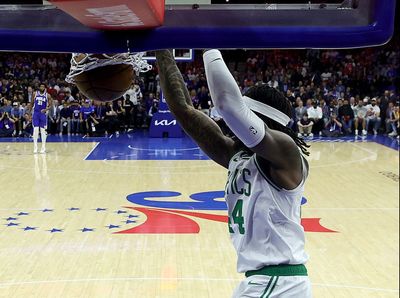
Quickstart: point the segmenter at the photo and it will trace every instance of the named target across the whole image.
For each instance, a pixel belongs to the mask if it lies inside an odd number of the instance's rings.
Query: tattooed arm
[[[229,163],[230,158],[235,154],[235,144],[233,140],[223,135],[222,131],[214,121],[202,112],[195,109],[192,104],[188,91],[172,54],[169,50],[158,50],[156,55],[159,71],[161,86],[163,92],[170,110],[174,115],[186,133],[190,135],[207,155],[217,163],[227,168]]]

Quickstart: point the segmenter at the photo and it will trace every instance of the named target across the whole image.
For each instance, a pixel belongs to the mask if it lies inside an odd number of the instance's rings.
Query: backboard
[[[298,1],[274,1],[268,4],[259,4],[265,1],[205,0],[167,0],[164,5],[164,0],[106,0],[102,1],[86,0],[63,0],[41,1],[10,0],[9,3],[37,3],[35,4],[12,4],[0,5],[1,16],[0,21],[0,50],[9,51],[24,51],[108,53],[126,52],[129,46],[131,51],[146,51],[164,48],[187,49],[218,48],[222,49],[251,48],[347,48],[372,46],[384,44],[391,38],[394,28],[394,17],[396,0]],[[103,30],[93,29],[82,23],[82,19],[90,15],[83,9],[77,10],[81,15],[79,19],[73,11],[66,9],[60,4],[65,3],[72,5],[84,5],[90,3],[105,3],[126,6],[129,10],[131,5],[139,3],[146,5],[158,4],[163,4],[157,20],[144,29],[138,30],[124,30],[117,26],[109,29],[103,26]],[[119,18],[136,15],[133,7],[130,14],[113,16]],[[108,6],[100,9],[107,15]]]

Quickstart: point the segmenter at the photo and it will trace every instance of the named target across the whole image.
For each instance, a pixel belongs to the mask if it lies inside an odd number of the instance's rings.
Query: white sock
[[[42,145],[42,149],[45,148],[46,144],[47,133],[46,132],[45,128],[40,128],[41,136]]]
[[[39,135],[39,127],[34,127],[33,130],[33,137],[34,147],[34,151],[37,151],[37,143]]]

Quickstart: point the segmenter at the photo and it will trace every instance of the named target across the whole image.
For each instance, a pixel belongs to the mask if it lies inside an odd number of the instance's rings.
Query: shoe
[[[300,133],[298,133],[298,137],[301,138],[302,136],[302,134]]]
[[[309,133],[308,136],[308,137],[312,138],[313,137],[313,133]]]
[[[390,137],[396,137],[397,136],[397,132],[395,131],[393,131],[387,135]]]
[[[374,129],[373,131],[375,136],[376,135],[378,134],[377,130]]]
[[[355,133],[356,137],[358,134],[358,130],[356,128]]]
[[[37,146],[34,146],[34,148],[33,153],[36,154],[38,153],[38,149]]]
[[[46,153],[46,151],[45,147],[42,147],[40,151],[41,155],[42,154]]]
[[[362,135],[365,136],[367,135],[367,131],[366,130],[362,130]]]

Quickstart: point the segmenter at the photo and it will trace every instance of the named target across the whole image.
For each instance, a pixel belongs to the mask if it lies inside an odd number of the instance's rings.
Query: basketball
[[[132,65],[122,64],[118,64],[114,65],[108,65],[89,70],[80,74],[75,77],[75,83],[79,90],[88,98],[99,101],[112,101],[121,97],[129,88],[134,77],[134,71]]]

